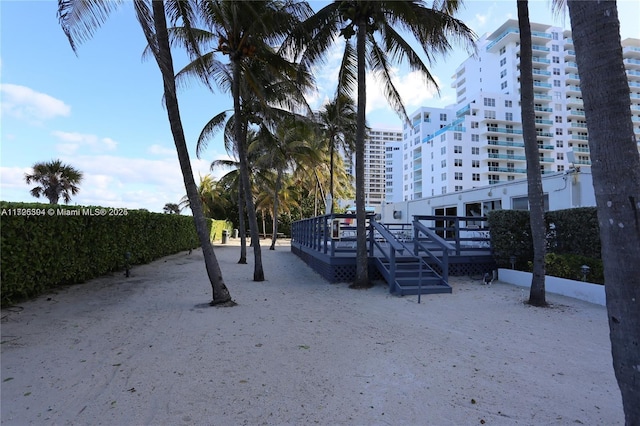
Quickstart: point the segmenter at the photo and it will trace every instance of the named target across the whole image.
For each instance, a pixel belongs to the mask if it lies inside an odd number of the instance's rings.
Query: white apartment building
[[[390,195],[397,194],[398,201],[402,200],[402,188],[393,182],[393,175],[401,170],[402,165],[401,148],[403,133],[397,129],[370,129],[365,140],[365,174],[364,178],[365,184],[365,206],[372,210],[386,202],[386,189],[390,190]],[[355,177],[355,155],[345,159],[346,172]],[[355,206],[355,200],[343,200],[340,205]],[[388,158],[390,153],[392,157]]]
[[[403,133],[402,200],[406,201],[461,191],[481,186],[494,185],[526,178],[526,164],[519,103],[519,33],[517,20],[508,20],[501,27],[478,42],[478,55],[469,58],[459,66],[454,75],[452,85],[456,90],[457,104],[449,108],[421,108],[410,115],[411,122],[404,125]],[[534,90],[538,143],[542,174],[549,174],[590,165],[587,130],[571,33],[558,27],[532,23]],[[640,39],[627,39],[622,42],[624,59],[631,92],[632,112],[636,136],[640,141]]]

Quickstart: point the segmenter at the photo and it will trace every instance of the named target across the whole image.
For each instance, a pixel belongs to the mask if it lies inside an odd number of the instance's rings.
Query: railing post
[[[391,280],[390,289],[390,293],[395,289],[396,283],[396,259],[395,250],[391,245],[390,250],[390,275],[391,277],[390,282]]]
[[[454,233],[456,249],[456,255],[460,255],[461,251],[460,234],[460,221],[458,217],[456,217],[454,221]]]

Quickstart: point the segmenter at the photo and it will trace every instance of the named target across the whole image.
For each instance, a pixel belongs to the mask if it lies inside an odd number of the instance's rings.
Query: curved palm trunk
[[[241,246],[240,253],[240,260],[236,263],[243,264],[247,264],[247,260],[246,253],[247,255],[246,242],[245,210],[244,193],[242,182],[240,178],[238,181],[238,198],[239,220],[239,229]]]
[[[541,176],[539,153],[535,123],[532,59],[532,46],[531,33],[527,0],[517,0],[518,18],[521,44],[520,48],[521,56],[520,61],[521,111],[527,170],[527,183],[530,214],[530,223],[533,246],[533,271],[528,304],[536,306],[546,306],[545,289],[545,270],[546,230],[544,216],[543,192]]]
[[[264,281],[264,274],[261,256],[257,218],[251,191],[251,186],[248,168],[248,162],[246,148],[246,140],[242,138],[243,132],[241,120],[237,119],[234,123],[234,129],[240,166],[240,173],[248,218],[251,238],[251,244],[254,250],[254,281]],[[232,71],[233,75],[232,90],[234,105],[234,111],[235,117],[241,117],[240,94],[240,70],[239,65],[236,60],[232,60]]]
[[[356,145],[355,161],[356,179],[356,278],[352,286],[355,288],[366,288],[371,286],[368,274],[368,263],[367,240],[365,223],[366,219],[365,206],[364,167],[365,133],[366,117],[365,113],[366,107],[365,52],[366,22],[362,20],[358,23],[357,40],[357,83],[358,87]]]
[[[593,179],[600,230],[605,281],[605,287],[614,370],[621,393],[626,425],[640,425],[640,263],[637,258],[640,245],[640,157],[637,150],[630,110],[630,92],[624,66],[619,31],[619,20],[615,1],[588,2],[569,0],[568,4],[588,130]]]
[[[330,212],[326,212],[324,213],[334,214],[334,174],[333,176],[334,170],[334,142],[333,137],[331,137],[330,144],[330,187],[331,205]]]
[[[277,227],[278,219],[277,221],[278,215],[279,205],[278,194],[280,189],[282,177],[282,170],[279,168],[278,170],[274,194],[273,220],[272,232],[273,232],[272,238],[272,242],[269,250],[275,250],[275,243],[276,245],[278,226]]]
[[[194,179],[181,120],[176,92],[173,63],[169,42],[163,1],[156,0],[152,2],[153,17],[157,40],[158,50],[156,57],[157,62],[162,74],[166,107],[169,121],[181,169],[187,194],[192,210],[197,233],[202,246],[206,269],[213,291],[213,299],[210,304],[215,305],[230,302],[231,296],[224,282],[219,264],[216,257],[211,243],[207,225],[202,209],[196,184]],[[150,44],[154,44],[152,40],[148,40]]]

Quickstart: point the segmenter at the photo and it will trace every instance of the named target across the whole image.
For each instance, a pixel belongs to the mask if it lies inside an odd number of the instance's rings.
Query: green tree
[[[27,184],[35,183],[39,184],[30,190],[31,195],[38,198],[42,195],[48,199],[50,204],[57,204],[61,196],[66,204],[69,204],[72,195],[76,195],[79,191],[79,185],[83,178],[83,173],[71,166],[62,163],[61,160],[53,160],[49,162],[42,162],[34,164],[32,174],[25,173],[25,180]]]
[[[163,208],[164,213],[169,214],[180,214],[181,210],[180,206],[178,204],[174,203],[166,203],[164,207]]]
[[[273,76],[287,74],[294,76],[298,75],[298,67],[284,58],[273,46],[279,45],[287,35],[291,28],[297,26],[300,19],[311,13],[306,2],[274,1],[210,1],[200,1],[201,16],[206,26],[212,30],[207,33],[212,34],[217,38],[217,48],[205,56],[198,57],[193,65],[206,81],[212,78],[217,81],[222,80],[230,84],[234,107],[234,116],[238,118],[243,116],[243,102],[247,101],[243,87],[252,87],[254,96],[262,102],[264,98],[261,85],[256,83],[263,81],[264,71]],[[260,247],[256,212],[253,203],[251,183],[247,158],[246,127],[241,119],[234,119],[234,137],[240,168],[241,185],[244,190],[246,207],[252,244],[254,248],[254,281],[264,281],[264,275]],[[212,58],[216,51],[228,57],[229,68]],[[260,63],[261,76],[253,72],[256,62]],[[202,31],[198,36],[204,41],[208,36]],[[281,101],[288,102],[285,96]]]
[[[520,39],[520,80],[521,114],[527,169],[527,184],[530,215],[530,224],[533,247],[533,270],[528,303],[535,306],[546,306],[545,283],[546,229],[544,215],[544,201],[537,136],[535,111],[534,106],[534,88],[532,54],[532,42],[528,8],[528,0],[517,0],[517,4]]]
[[[205,263],[213,294],[211,305],[232,304],[232,299],[223,279],[220,267],[212,246],[206,220],[202,212],[188,152],[178,105],[172,53],[170,48],[165,10],[165,2],[161,0],[148,1],[136,0],[134,4],[136,15],[162,76],[164,92],[164,101],[172,134],[174,141],[188,198],[191,206],[197,233],[202,247]],[[76,44],[91,37],[95,31],[121,3],[108,1],[58,0],[58,17],[63,30],[67,36],[73,50],[76,51]],[[194,17],[192,2],[167,0],[167,9],[173,21],[181,20],[188,28]]]
[[[621,46],[618,13],[615,1],[588,2],[567,0],[589,138],[589,144],[602,250],[607,306],[614,370],[621,392],[626,425],[640,425],[640,307],[640,264],[638,255],[640,244],[640,162],[630,109],[630,93]]]
[[[401,28],[416,39],[430,62],[436,54],[446,53],[451,47],[450,40],[464,41],[470,46],[475,38],[473,32],[462,22],[452,16],[460,6],[460,2],[455,0],[436,2],[433,8],[426,7],[426,2],[409,0],[381,1],[353,0],[349,1],[336,1],[319,10],[300,27],[294,30],[285,47],[295,53],[303,52],[300,62],[306,67],[323,59],[338,37],[345,38],[345,47],[338,82],[338,93],[350,96],[353,92],[353,85],[357,83],[357,123],[355,145],[356,179],[357,258],[356,277],[352,287],[370,287],[368,271],[364,176],[364,160],[366,125],[366,71],[367,67],[383,82],[386,98],[402,118],[409,121],[400,96],[391,79],[391,61],[407,61],[412,70],[419,71],[427,83],[438,86],[423,60],[397,29]],[[355,36],[355,49],[352,41]]]
[[[341,148],[343,152],[349,155],[354,151],[354,146],[357,124],[355,106],[353,99],[344,95],[336,94],[333,100],[329,103],[325,105],[318,115],[318,123],[329,147],[329,159],[330,163],[329,172],[330,179],[329,188],[329,195],[331,199],[331,207],[330,211],[325,213],[334,213],[335,199],[334,186],[335,150]]]

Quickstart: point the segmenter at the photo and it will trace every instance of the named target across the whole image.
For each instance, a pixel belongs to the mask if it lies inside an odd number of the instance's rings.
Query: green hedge
[[[596,208],[590,207],[545,212],[547,254],[546,259],[546,273],[550,275],[571,279],[582,279],[581,266],[586,264],[591,268],[587,279],[595,284],[604,282],[601,255],[601,248]],[[526,271],[530,271],[533,257],[533,248],[528,211],[504,210],[496,210],[489,213],[488,220],[491,231],[491,244],[497,264],[501,267],[511,267],[510,257],[515,255],[515,269]]]
[[[128,261],[129,265],[147,263],[157,258],[200,246],[192,217],[187,216],[152,213],[145,210],[132,210],[96,207],[51,205],[45,204],[0,202],[1,214],[0,221],[1,301],[3,306],[36,296],[56,286],[82,282],[109,272],[124,269]],[[215,221],[211,227],[212,238],[221,234],[221,229],[230,227],[226,221]]]

